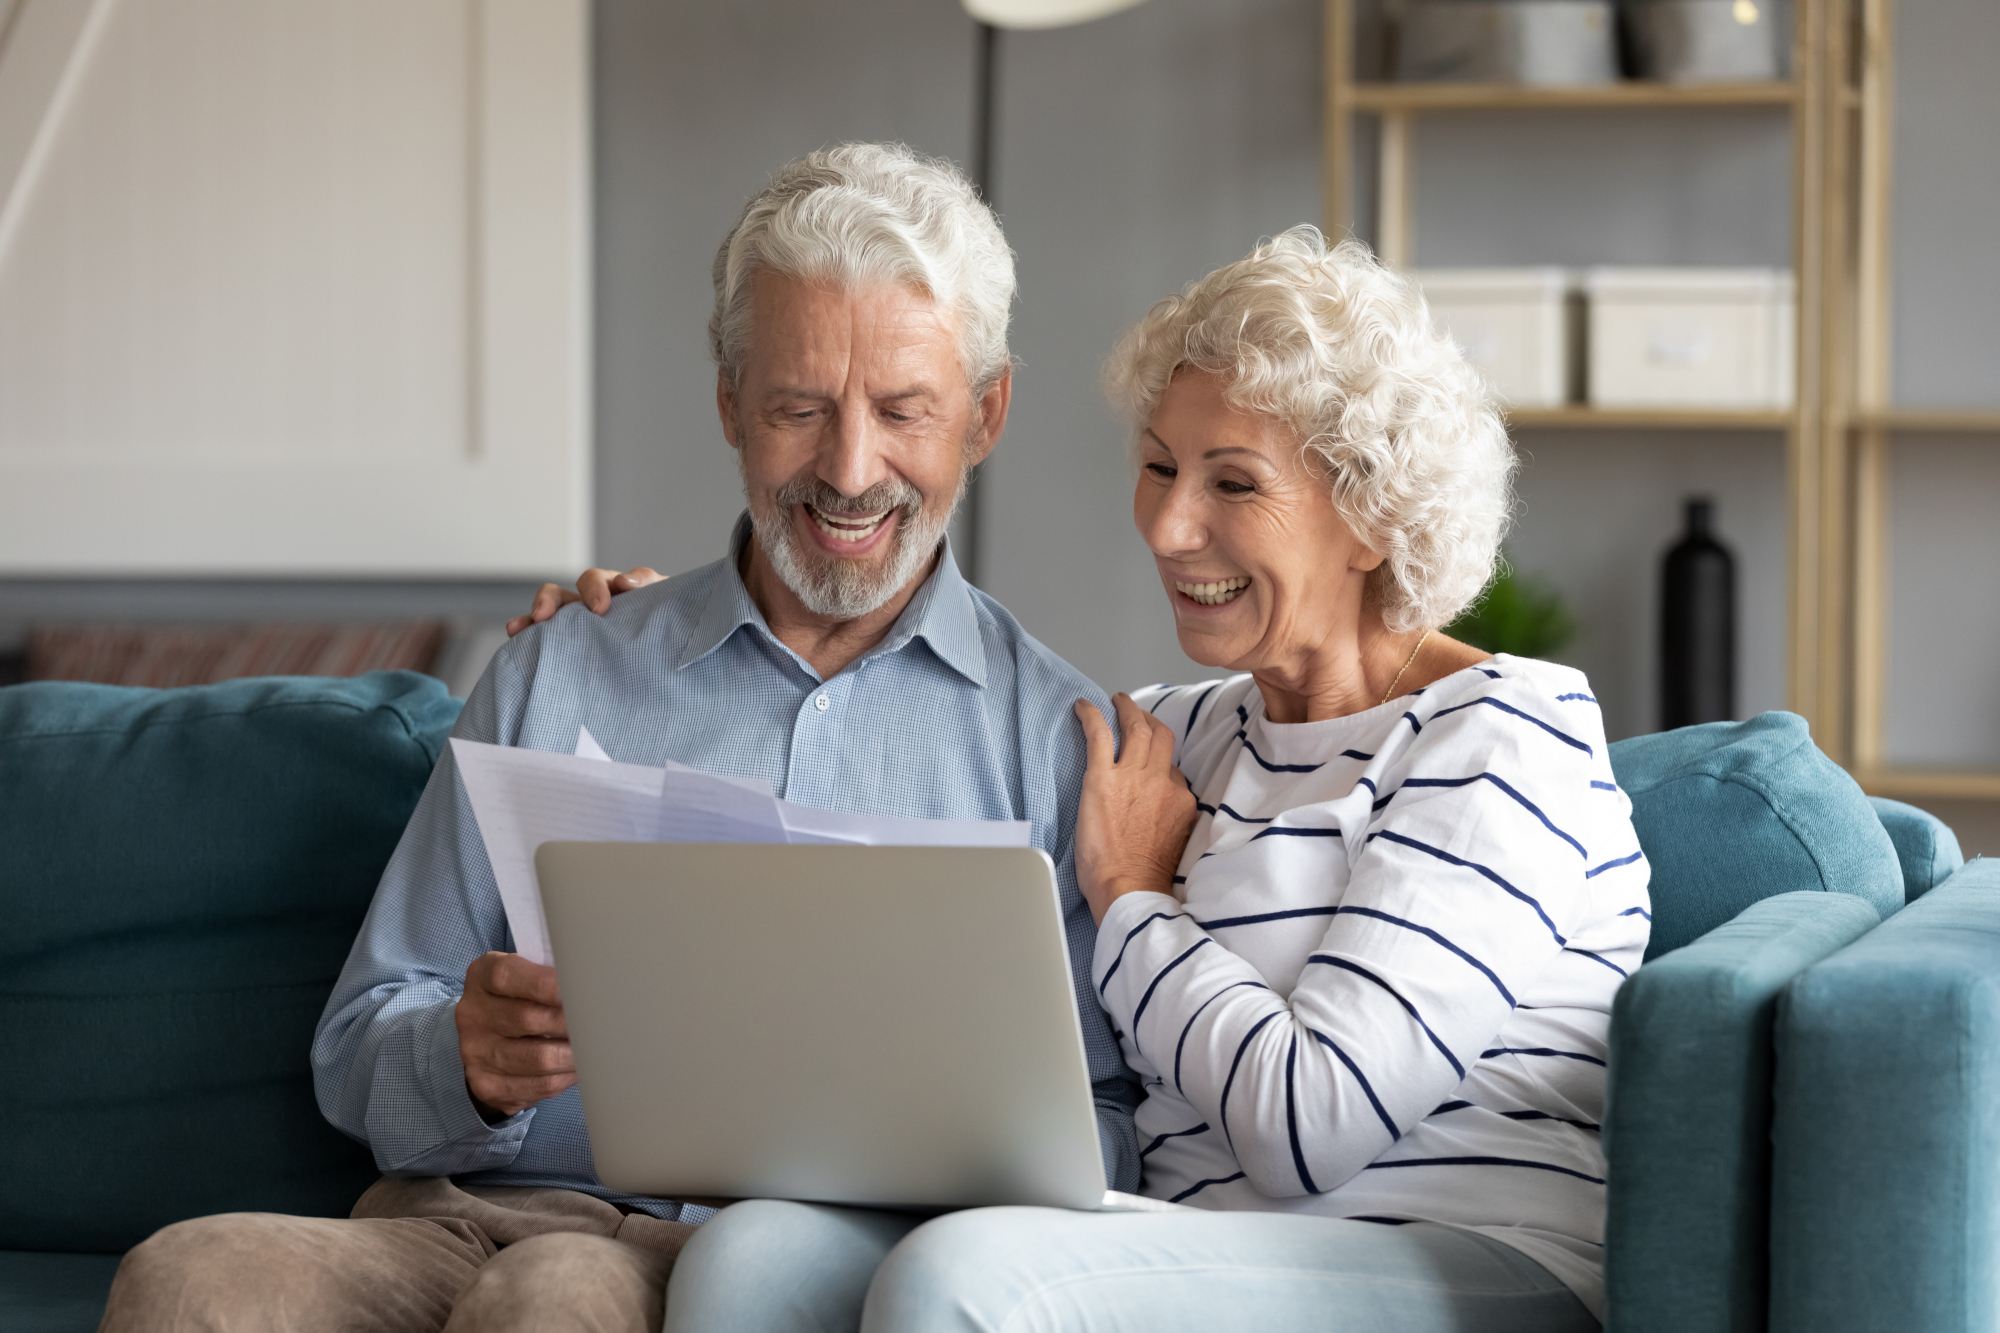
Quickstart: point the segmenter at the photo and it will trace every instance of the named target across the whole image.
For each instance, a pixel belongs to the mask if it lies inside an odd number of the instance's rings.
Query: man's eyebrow
[[[828,399],[837,396],[825,389],[785,385],[772,385],[765,392],[766,398],[772,400],[789,398]],[[922,398],[935,398],[938,392],[934,387],[919,385],[870,396],[873,402],[891,402]]]

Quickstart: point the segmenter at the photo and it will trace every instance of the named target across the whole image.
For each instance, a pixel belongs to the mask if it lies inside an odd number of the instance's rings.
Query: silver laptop
[[[655,1197],[765,1197],[926,1209],[1012,1204],[1147,1211],[1175,1206],[1107,1191],[1052,863],[1037,849],[547,842],[535,857],[597,1171],[612,1190]]]

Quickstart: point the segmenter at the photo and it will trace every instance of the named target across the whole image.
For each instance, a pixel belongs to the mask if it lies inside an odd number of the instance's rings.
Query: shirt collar
[[[883,642],[859,660],[901,651],[915,638],[923,638],[937,657],[976,686],[986,685],[986,666],[983,641],[971,589],[959,571],[947,537],[943,556],[934,572],[914,596]],[[743,583],[738,566],[752,531],[748,512],[741,515],[732,534],[728,556],[712,586],[701,615],[676,661],[677,669],[689,666],[717,648],[742,626],[750,625],[776,641]]]

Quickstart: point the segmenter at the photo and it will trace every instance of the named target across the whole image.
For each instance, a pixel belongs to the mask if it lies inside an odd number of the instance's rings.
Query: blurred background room
[[[839,140],[896,139],[963,164],[989,192],[1019,258],[1015,409],[955,534],[962,565],[1039,637],[1109,689],[1200,677],[1179,651],[1150,557],[1131,527],[1127,434],[1099,394],[1098,369],[1119,332],[1159,298],[1297,222],[1354,232],[1424,284],[1435,312],[1506,395],[1523,466],[1507,578],[1462,632],[1585,669],[1616,739],[1683,722],[1791,708],[1870,791],[1922,804],[1956,827],[1967,854],[2000,852],[2000,4],[1975,0],[982,0],[739,0],[0,0],[0,682],[57,677],[144,685],[411,666],[467,691],[538,583],[597,565],[682,570],[717,558],[740,509],[740,483],[717,425],[706,335],[713,251],[748,197],[779,164]]]

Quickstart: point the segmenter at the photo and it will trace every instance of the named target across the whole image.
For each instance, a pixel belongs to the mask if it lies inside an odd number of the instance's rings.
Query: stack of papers
[[[581,730],[574,756],[453,739],[450,744],[498,885],[517,953],[538,963],[554,965],[533,861],[536,848],[548,841],[835,843],[869,845],[1028,847],[1031,827],[1027,821],[937,820],[859,815],[819,810],[778,799],[763,780],[710,775],[678,764],[654,767],[613,763],[586,730]]]

